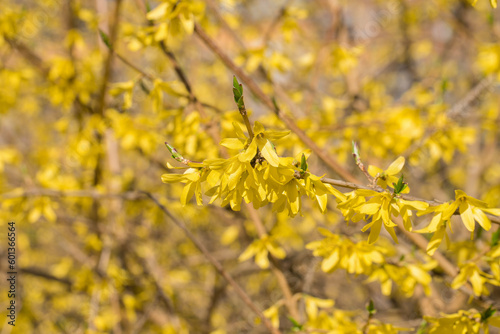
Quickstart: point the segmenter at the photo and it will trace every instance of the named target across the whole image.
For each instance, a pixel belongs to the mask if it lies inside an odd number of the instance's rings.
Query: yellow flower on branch
[[[494,278],[494,276],[486,273],[480,270],[478,266],[474,263],[467,263],[460,266],[460,271],[453,281],[451,285],[452,289],[458,289],[468,281],[470,282],[473,288],[473,291],[476,296],[489,295],[489,292],[485,286],[486,282],[500,287],[500,282]]]
[[[385,189],[389,186],[389,187],[393,187],[393,183],[397,183],[398,179],[395,175],[399,174],[404,166],[405,162],[405,158],[401,156],[392,162],[386,170],[383,170],[378,167],[370,165],[368,168],[368,173],[376,179],[378,185]],[[400,193],[409,193],[409,187],[407,187]]]
[[[265,235],[265,236],[252,242],[246,249],[238,258],[240,262],[245,261],[255,256],[255,262],[260,268],[264,269],[269,267],[269,263],[268,254],[271,253],[275,258],[282,259],[286,257],[286,253],[277,243],[274,236]]]
[[[430,286],[432,279],[428,272],[437,266],[437,261],[430,261],[425,263],[417,263],[399,264],[399,265],[384,263],[381,266],[373,268],[372,272],[366,281],[367,283],[376,281],[380,282],[382,293],[387,296],[391,294],[392,290],[392,284],[395,283],[403,294],[407,297],[411,297],[415,291],[415,287],[419,284],[423,287],[425,294],[430,295]]]
[[[468,196],[464,192],[460,190],[455,190],[455,196],[456,200],[450,206],[449,210],[454,212],[458,209],[463,222],[465,226],[469,231],[473,232],[475,227],[475,221],[477,221],[484,229],[488,231],[491,227],[491,222],[483,211],[485,211],[493,214],[500,215],[500,209],[488,209],[488,204],[482,201],[476,199],[472,197]]]
[[[425,316],[423,317],[430,325],[429,334],[461,334],[480,333],[482,327],[484,334],[489,334],[489,325],[500,328],[500,316],[491,316],[496,312],[491,312],[491,308],[479,313],[476,309],[466,310],[461,310],[453,314],[441,314],[441,318]]]
[[[221,145],[240,152],[228,159],[206,159],[202,163],[190,161],[178,153],[176,149],[166,144],[174,159],[190,167],[183,175],[174,175],[166,174],[161,177],[164,183],[180,182],[187,183],[182,195],[182,203],[186,204],[195,193],[198,204],[202,204],[201,195],[201,184],[205,183],[210,187],[205,191],[206,195],[211,197],[209,205],[220,198],[222,206],[230,205],[232,210],[240,211],[242,200],[253,205],[257,209],[272,202],[272,212],[285,212],[292,217],[301,212],[302,202],[302,196],[306,195],[316,202],[322,212],[326,212],[327,202],[327,197],[330,193],[340,199],[345,197],[342,193],[331,186],[322,182],[321,177],[313,175],[308,171],[305,157],[303,155],[300,167],[292,157],[279,157],[273,145],[270,140],[276,140],[288,135],[290,131],[268,131],[257,121],[253,129],[254,135],[252,139],[246,137],[239,124],[233,122],[236,138],[226,138],[221,141]]]
[[[456,190],[455,195],[456,199],[452,202],[448,202],[435,206],[431,206],[424,210],[418,211],[417,215],[421,216],[430,213],[435,213],[428,226],[415,232],[420,233],[434,233],[427,247],[427,253],[432,256],[442,242],[443,238],[448,238],[445,227],[450,226],[450,218],[458,211],[465,227],[472,233],[475,228],[475,222],[477,221],[481,227],[488,231],[491,227],[491,222],[486,213],[500,216],[500,209],[491,208],[484,202],[467,195],[462,190]]]
[[[411,231],[411,222],[410,218],[412,215],[411,210],[421,210],[427,208],[428,204],[423,202],[403,200],[386,191],[382,192],[378,192],[373,190],[359,189],[355,191],[355,195],[363,197],[372,197],[367,201],[363,202],[352,209],[357,213],[361,215],[370,217],[371,221],[361,229],[364,232],[370,228],[370,234],[368,239],[368,243],[372,244],[378,239],[382,225],[392,237],[395,242],[397,242],[397,237],[393,228],[398,225],[392,221],[391,216],[397,216],[401,215],[404,221],[405,227]],[[338,205],[342,208],[344,206]]]
[[[384,257],[391,251],[386,248],[377,246],[369,245],[366,241],[356,242],[346,239],[323,228],[318,228],[319,232],[327,238],[320,240],[314,241],[306,245],[307,249],[313,250],[313,255],[323,257],[321,268],[324,272],[332,272],[338,269],[345,269],[348,273],[355,274],[364,274],[369,275],[373,269],[372,268],[374,264],[380,264],[385,262]]]
[[[197,204],[199,205],[203,205],[201,183],[206,180],[206,170],[202,169],[189,168],[182,174],[166,174],[162,175],[162,182],[167,183],[175,183],[179,182],[186,183],[186,185],[183,189],[180,199],[182,205],[185,206],[191,198],[195,195]]]

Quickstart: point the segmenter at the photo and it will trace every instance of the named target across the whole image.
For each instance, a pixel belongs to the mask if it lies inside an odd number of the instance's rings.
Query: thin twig
[[[213,53],[217,55],[224,64],[239,78],[243,81],[250,90],[260,101],[277,115],[285,124],[289,129],[297,135],[297,137],[315,152],[322,161],[343,178],[351,182],[358,182],[357,178],[353,176],[350,172],[343,167],[336,161],[325,151],[318,146],[303,130],[299,128],[292,118],[283,112],[271,98],[266,95],[253,79],[246,74],[240,67],[235,64],[231,58],[227,55],[203,29],[197,22],[194,29],[196,34]]]
[[[278,329],[274,328],[267,318],[263,314],[262,312],[235,280],[231,277],[218,260],[213,257],[207,249],[192,233],[183,222],[179,220],[162,204],[159,201],[155,196],[148,192],[142,192],[148,197],[173,221],[175,225],[182,229],[185,234],[193,243],[205,256],[219,273],[233,288],[244,303],[259,317],[270,332],[274,334],[282,333]]]
[[[127,200],[133,200],[144,199],[145,197],[143,193],[135,191],[124,192],[120,193],[103,193],[96,190],[78,190],[66,191],[50,189],[30,189],[32,190],[17,191],[13,191],[8,193],[0,194],[0,198],[7,199],[33,197],[45,196],[52,197],[84,197],[96,199],[107,198],[119,198]]]
[[[299,319],[299,314],[296,303],[293,298],[293,294],[288,283],[284,274],[281,270],[277,265],[277,261],[275,257],[271,254],[269,254],[271,264],[270,267],[272,272],[275,276],[282,291],[284,296],[285,304],[291,315],[294,319]],[[245,202],[245,205],[248,211],[253,222],[256,227],[259,237],[262,238],[267,235],[267,231],[258,214],[257,210],[255,210],[251,204]]]

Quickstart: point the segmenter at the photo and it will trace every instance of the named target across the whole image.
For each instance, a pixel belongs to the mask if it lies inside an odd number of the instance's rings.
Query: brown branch
[[[270,267],[272,272],[275,276],[282,291],[284,296],[285,304],[291,316],[295,319],[299,319],[299,314],[296,303],[293,298],[293,294],[288,283],[284,274],[281,270],[277,265],[278,261],[272,254],[269,254],[271,264]],[[267,235],[267,231],[258,214],[257,210],[253,208],[251,204],[245,202],[245,206],[247,209],[253,222],[256,227],[259,237],[262,238]]]
[[[116,0],[113,16],[113,23],[110,28],[109,33],[109,42],[110,46],[108,49],[108,55],[105,61],[104,66],[104,71],[99,91],[98,92],[98,97],[96,105],[96,112],[102,116],[104,114],[105,102],[108,84],[108,81],[111,75],[112,67],[112,63],[116,39],[117,39],[119,23],[121,6],[122,0]],[[105,49],[104,47],[101,49]]]
[[[460,101],[455,104],[447,111],[446,110],[446,115],[451,118],[463,117],[467,110],[468,105],[469,106],[482,95],[485,91],[490,89],[494,81],[491,75],[484,78],[469,91]]]
[[[311,148],[323,162],[343,178],[351,182],[358,182],[357,178],[353,176],[350,172],[343,167],[336,161],[325,151],[318,146],[303,130],[299,128],[291,117],[286,114],[275,104],[271,98],[266,95],[253,79],[246,74],[242,69],[235,64],[232,60],[215,42],[212,38],[208,36],[201,26],[196,22],[194,31],[196,34],[213,53],[217,55],[222,62],[239,78],[241,79],[250,90],[259,100],[279,117],[291,131],[295,133],[300,140],[307,146]]]
[[[66,285],[70,288],[73,284],[73,283],[70,279],[57,277],[47,272],[42,269],[34,267],[23,267],[18,270],[22,273],[35,276],[50,280],[59,282]]]
[[[24,44],[23,42],[5,37],[6,41],[10,44],[10,46],[18,51],[21,55],[24,58],[43,74],[45,77],[48,76],[49,70],[42,58],[35,53]]]
[[[115,51],[114,54],[118,59],[126,65],[146,78],[153,82],[158,79],[159,81],[160,79],[142,69],[141,68],[119,53]],[[221,114],[222,110],[215,106],[207,103],[203,102],[200,101],[201,106],[206,108],[211,109],[217,113]],[[191,97],[189,95],[178,93],[179,96],[186,98],[191,101]],[[149,89],[143,86],[141,86],[147,95],[148,94],[150,93]]]
[[[42,196],[55,197],[84,197],[96,199],[107,198],[119,198],[127,200],[132,200],[145,199],[145,195],[141,192],[133,191],[118,193],[104,193],[94,190],[82,190],[66,191],[50,189],[30,189],[32,190],[17,191],[13,191],[8,193],[0,194],[0,198],[5,199],[19,198],[32,197]]]

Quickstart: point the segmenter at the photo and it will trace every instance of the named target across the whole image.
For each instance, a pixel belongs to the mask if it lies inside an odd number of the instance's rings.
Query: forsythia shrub
[[[3,307],[2,333],[364,333],[500,333],[500,187],[498,81],[500,77],[499,21],[496,1],[423,0],[365,1],[158,0],[154,1],[7,0],[0,10],[0,224],[5,234],[16,224],[15,295],[2,288],[0,300]],[[13,271],[7,259],[9,238],[0,243],[2,272]],[[15,303],[14,316],[6,307]]]

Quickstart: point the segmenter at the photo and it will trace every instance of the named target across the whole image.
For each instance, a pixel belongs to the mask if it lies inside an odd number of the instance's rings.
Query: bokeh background
[[[7,222],[17,222],[18,314],[15,328],[0,321],[3,333],[260,333],[266,331],[197,248],[144,192],[152,194],[187,226],[262,309],[279,321],[284,332],[294,326],[285,313],[272,308],[284,297],[272,270],[237,258],[257,236],[250,212],[212,205],[180,204],[181,184],[162,184],[161,174],[180,172],[170,167],[179,165],[164,146],[165,140],[192,161],[223,156],[219,139],[235,136],[232,122],[242,122],[232,96],[232,73],[193,28],[197,24],[231,60],[249,74],[312,139],[349,172],[363,179],[351,155],[352,141],[358,141],[364,163],[385,168],[400,155],[406,158],[404,174],[414,196],[445,201],[453,198],[457,188],[498,208],[500,204],[498,72],[500,68],[500,14],[485,0],[479,0],[475,6],[464,0],[318,0],[308,1],[220,0],[194,1],[92,0],[3,0],[0,10],[0,255],[0,270],[7,272]],[[306,294],[299,302],[300,322],[313,321],[318,333],[361,333],[367,316],[365,306],[371,298],[377,309],[376,319],[417,332],[423,317],[481,306],[448,286],[450,281],[438,268],[429,271],[433,278],[429,296],[396,273],[388,294],[382,293],[380,281],[367,282],[367,276],[339,270],[326,274],[319,269],[320,262],[305,245],[322,237],[316,229],[321,226],[358,242],[367,238],[359,223],[345,224],[332,199],[325,215],[304,200],[302,214],[292,219],[265,206],[256,214],[287,255],[276,263],[293,293]],[[440,249],[455,264],[476,258],[498,228],[476,233],[473,242],[468,231],[457,223],[448,249],[444,242]],[[397,246],[384,231],[378,245],[397,268],[411,263],[432,264],[432,260],[404,238]],[[243,86],[251,121],[259,120],[268,129],[287,130],[279,118]],[[308,148],[293,134],[275,142],[279,156],[295,156]],[[312,153],[308,168],[317,175],[339,176]],[[0,300],[2,320],[8,300],[3,279]],[[499,300],[499,289],[490,285],[491,300]],[[428,225],[428,218],[413,221],[418,228]],[[177,12],[169,16],[156,9],[161,6]]]

